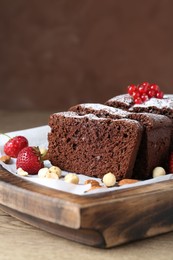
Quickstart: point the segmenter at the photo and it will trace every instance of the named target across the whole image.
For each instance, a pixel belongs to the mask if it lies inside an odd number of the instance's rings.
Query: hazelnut
[[[43,147],[39,147],[39,150],[41,154],[42,160],[47,160],[48,158],[48,150],[47,149]]]
[[[38,171],[38,177],[42,178],[46,178],[46,176],[49,171],[50,170],[46,167],[42,168]]]
[[[17,170],[17,174],[21,176],[27,176],[28,174],[29,173],[25,171],[21,168],[18,168]]]
[[[116,178],[114,174],[110,172],[108,173],[103,176],[103,183],[108,187],[114,186],[116,182]]]
[[[153,170],[153,178],[161,176],[166,175],[166,172],[164,168],[162,167],[155,167]]]
[[[61,177],[61,169],[60,168],[56,166],[53,166],[49,168],[49,172],[54,173],[58,175],[58,177]]]
[[[59,179],[59,174],[57,174],[57,171],[55,171],[51,170],[46,167],[45,167],[41,169],[40,169],[38,173],[38,176],[41,178],[46,178]]]
[[[46,175],[46,178],[59,179],[59,176],[54,172],[50,172],[48,171]]]
[[[79,182],[79,176],[78,178],[77,174],[73,173],[69,173],[65,176],[64,181],[65,181],[69,183],[78,184]]]

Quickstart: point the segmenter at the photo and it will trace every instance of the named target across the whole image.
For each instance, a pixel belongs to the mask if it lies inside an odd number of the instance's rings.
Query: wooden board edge
[[[47,232],[60,237],[66,239],[89,246],[101,248],[105,248],[106,247],[104,239],[101,233],[96,230],[86,229],[74,229],[67,227],[66,227],[40,219],[35,217],[30,217],[32,216],[17,211],[7,207],[0,204],[0,209],[19,220],[30,225]]]

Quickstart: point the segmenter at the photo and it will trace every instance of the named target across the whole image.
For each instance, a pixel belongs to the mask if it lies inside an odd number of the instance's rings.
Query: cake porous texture
[[[105,104],[109,106],[118,108],[123,109],[130,112],[142,113],[147,112],[145,113],[157,114],[166,116],[172,120],[172,129],[170,149],[173,151],[173,95],[169,94],[164,95],[162,99],[154,98],[152,98],[146,101],[141,104],[134,104],[134,102],[133,97],[128,94],[122,94],[124,95],[119,95],[112,98],[105,102]]]
[[[49,144],[48,148],[49,158],[52,164],[59,167],[63,170],[89,176],[102,178],[106,173],[110,172],[114,174],[117,180],[125,178],[130,178],[132,177],[134,165],[141,140],[142,128],[139,122],[129,119],[122,119],[100,118],[92,114],[83,115],[79,115],[75,112],[69,112],[54,113],[50,116],[49,125],[51,130],[48,136],[48,140]]]
[[[49,121],[50,131],[48,135],[48,154],[51,163],[65,171],[89,176],[102,178],[107,173],[111,173],[115,175],[117,181],[126,178],[131,178],[141,180],[152,178],[153,169],[157,167],[163,167],[168,172],[168,164],[170,153],[173,152],[173,95],[165,95],[160,98],[153,97],[139,104],[134,102],[133,97],[128,94],[124,94],[112,98],[105,102],[105,104],[91,103],[78,104],[70,108],[65,112],[61,112],[50,115]]]

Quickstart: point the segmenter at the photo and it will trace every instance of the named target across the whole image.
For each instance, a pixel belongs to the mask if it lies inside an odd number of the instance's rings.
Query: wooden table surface
[[[109,259],[137,260],[142,259],[173,260],[173,232],[172,232],[155,237],[109,249],[99,249],[86,246],[61,238],[45,232],[22,222],[14,218],[0,210],[0,260],[15,259],[19,260],[24,259],[28,260],[33,259],[41,260],[48,259],[74,259],[78,258],[83,260],[88,259],[102,260]],[[29,128],[47,124],[49,115],[52,111],[44,111],[40,112],[32,111],[28,112],[12,111],[0,111],[0,132],[7,132]]]

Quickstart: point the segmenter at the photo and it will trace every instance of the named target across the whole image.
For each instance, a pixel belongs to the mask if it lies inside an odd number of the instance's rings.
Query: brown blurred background
[[[83,102],[104,102],[109,98],[125,92],[128,84],[146,81],[158,83],[165,93],[172,93],[173,77],[173,0],[129,0],[50,0],[0,0],[0,109],[41,110],[66,110],[71,106]]]

